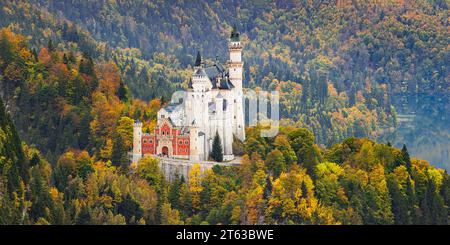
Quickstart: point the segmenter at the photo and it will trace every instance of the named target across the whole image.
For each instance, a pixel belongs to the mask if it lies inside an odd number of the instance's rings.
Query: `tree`
[[[267,155],[266,160],[266,165],[268,169],[273,175],[274,177],[278,177],[282,172],[286,172],[287,169],[285,159],[282,152],[277,149],[274,149]]]
[[[116,128],[115,130],[117,135],[121,135],[120,136],[123,140],[124,145],[127,150],[131,149],[133,141],[133,130],[134,120],[128,117],[124,116],[119,119],[117,123]]]
[[[38,167],[32,167],[32,177],[30,185],[31,199],[32,204],[30,212],[30,215],[33,220],[37,220],[39,218],[45,218],[48,222],[52,218],[49,211],[53,208],[53,203],[50,195],[48,186],[45,180],[44,180]]]
[[[143,157],[138,163],[138,167],[137,171],[138,175],[139,176],[144,179],[159,192],[161,190],[162,186],[162,182],[163,176],[161,170],[159,166],[159,161],[157,158],[149,157]]]
[[[294,167],[289,173],[281,173],[280,177],[272,183],[272,193],[268,201],[268,206],[266,213],[275,221],[281,222],[283,224],[312,224],[313,222],[312,217],[318,205],[318,201],[314,196],[313,188],[314,188],[312,179],[307,175],[305,170],[298,167]]]
[[[166,204],[163,204],[161,212],[162,212],[161,217],[161,224],[166,225],[182,225],[183,223],[181,220],[179,211],[175,209],[173,209],[169,203],[164,203]]]
[[[111,160],[114,166],[119,167],[120,167],[122,171],[126,171],[128,168],[128,163],[129,161],[127,155],[127,151],[126,146],[123,139],[121,135],[116,135],[116,137],[114,137],[112,151],[111,156]]]
[[[197,211],[200,210],[201,206],[200,198],[200,194],[203,190],[203,188],[201,184],[201,169],[199,164],[194,164],[191,168],[189,172],[189,179],[188,184],[191,201],[193,210]]]
[[[118,96],[120,100],[125,102],[129,101],[128,94],[128,89],[125,84],[121,81],[117,92],[117,96]]]
[[[319,163],[320,159],[320,152],[318,148],[314,143],[314,136],[309,130],[300,128],[302,129],[297,129],[289,133],[288,135],[291,145],[295,152],[298,160],[298,163],[303,165],[306,168],[309,175],[314,177],[314,172],[315,166]]]
[[[214,137],[212,149],[211,155],[212,159],[213,159],[218,162],[222,162],[223,160],[223,151],[220,137],[217,131]]]
[[[340,179],[344,173],[344,169],[339,165],[335,163],[325,162],[317,165],[315,174],[316,178],[315,187],[315,193],[317,194],[317,198],[324,204],[329,205],[335,205],[344,208],[348,201],[344,195],[340,195],[343,191],[340,181]]]
[[[368,224],[392,224],[394,221],[392,212],[392,208],[390,200],[389,191],[387,185],[386,177],[384,172],[385,170],[381,164],[376,164],[373,168],[368,174],[368,183],[365,189],[365,201],[363,210],[363,214],[364,222]]]
[[[170,189],[168,196],[169,201],[171,205],[172,206],[176,209],[178,209],[180,208],[181,188],[184,181],[184,179],[180,177],[178,173],[176,173],[174,179],[171,184]]]
[[[437,225],[444,225],[448,223],[448,215],[442,196],[440,196],[438,191],[436,185],[433,180],[429,180],[428,183],[426,192],[425,196],[426,202],[428,205],[429,211],[428,211],[430,220],[430,224]]]
[[[411,223],[410,219],[409,219],[407,207],[407,203],[400,190],[399,185],[395,179],[391,178],[389,179],[388,180],[388,186],[392,202],[392,210],[394,217],[394,221],[396,225],[406,225]]]
[[[87,225],[91,224],[91,218],[92,218],[90,214],[89,209],[86,205],[83,205],[77,217],[76,216],[76,220],[75,224],[78,225]]]
[[[133,199],[131,195],[128,192],[125,197],[118,205],[118,212],[124,216],[127,223],[128,224],[137,224],[137,220],[138,222],[143,216],[143,210],[137,201]]]
[[[298,160],[294,150],[292,148],[286,135],[280,134],[275,139],[273,144],[275,148],[282,152],[283,155],[285,159],[286,165],[291,165],[295,163],[297,163]]]
[[[412,167],[411,162],[411,160],[407,149],[405,144],[404,144],[401,151],[403,159],[404,162],[407,168],[408,172],[409,173],[411,174]]]

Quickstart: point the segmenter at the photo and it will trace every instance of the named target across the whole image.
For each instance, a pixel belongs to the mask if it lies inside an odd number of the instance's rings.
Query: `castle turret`
[[[233,133],[237,138],[241,140],[245,140],[245,126],[243,106],[243,92],[242,88],[243,76],[242,47],[240,40],[240,35],[237,31],[236,26],[234,26],[230,36],[229,49],[230,54],[229,67],[229,77],[231,82],[234,86],[234,90],[235,100],[234,99]]]
[[[141,144],[142,136],[142,122],[141,122],[138,120],[136,120],[134,124],[133,131],[133,144],[132,159],[132,163],[134,164],[138,162],[142,157],[142,142]]]
[[[204,135],[199,135],[199,131],[194,119],[190,126],[190,154],[189,159],[194,162],[198,162],[202,160],[203,152],[203,147]]]

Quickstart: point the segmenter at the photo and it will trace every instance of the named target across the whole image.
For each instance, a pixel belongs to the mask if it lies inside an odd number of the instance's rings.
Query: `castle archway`
[[[164,156],[168,156],[169,154],[169,150],[167,146],[163,146],[165,147],[162,147],[162,155]]]

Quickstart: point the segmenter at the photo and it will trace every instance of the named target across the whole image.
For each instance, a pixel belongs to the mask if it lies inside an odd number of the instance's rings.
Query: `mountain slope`
[[[99,45],[104,52],[100,57],[113,60],[118,66],[125,82],[134,96],[148,100],[159,97],[166,102],[174,90],[187,85],[194,56],[199,49],[212,62],[217,53],[219,61],[225,61],[227,53],[227,38],[232,25],[236,24],[243,36],[245,65],[244,82],[247,88],[261,87],[267,90],[277,89],[281,91],[281,116],[287,120],[283,123],[309,128],[314,132],[317,142],[329,146],[351,136],[366,136],[381,140],[390,141],[399,147],[409,135],[417,136],[427,128],[433,129],[432,135],[448,129],[450,109],[449,92],[449,56],[447,28],[448,7],[446,1],[370,1],[366,0],[348,1],[285,1],[281,2],[263,1],[178,1],[174,4],[170,1],[79,1],[34,0],[25,7],[46,13],[48,19],[67,21],[89,37],[105,45]],[[431,158],[434,163],[443,165],[449,161],[448,137],[443,137],[438,147],[444,149]],[[396,136],[396,114],[417,115],[416,121],[410,124]],[[26,32],[25,26],[31,22],[40,22],[42,18],[23,19],[15,12],[2,10],[12,16],[7,21],[16,23],[21,31]],[[411,148],[415,154],[429,157],[419,142],[412,142],[422,147]],[[9,1],[4,5],[10,9],[24,5],[21,1]],[[433,124],[416,123],[424,117]]]

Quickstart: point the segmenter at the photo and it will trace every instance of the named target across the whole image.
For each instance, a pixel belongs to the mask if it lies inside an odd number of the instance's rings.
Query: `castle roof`
[[[230,89],[234,87],[234,86],[229,79],[229,75],[226,71],[222,66],[221,64],[217,63],[216,63],[211,66],[203,68],[199,68],[195,71],[194,75],[201,76],[207,76],[211,82],[213,90],[214,89]],[[190,80],[188,84],[189,89],[190,88],[194,88],[192,86],[192,80]],[[219,88],[217,85],[217,79],[219,79]]]
[[[201,58],[200,51],[198,51],[195,63],[196,68],[197,67],[201,66]]]
[[[178,105],[180,104],[171,104],[163,108],[166,110],[166,111],[170,113],[176,110]]]
[[[208,76],[207,75],[207,74],[203,68],[198,68],[200,69],[197,69],[194,75]]]
[[[238,31],[237,30],[236,25],[233,25],[233,28],[231,33],[230,38],[232,42],[238,42],[240,41],[240,37],[239,37],[240,35]]]

